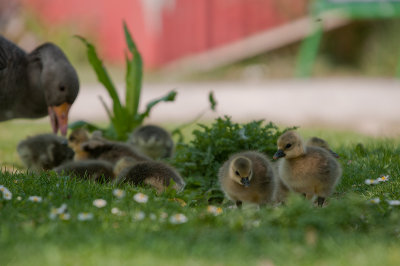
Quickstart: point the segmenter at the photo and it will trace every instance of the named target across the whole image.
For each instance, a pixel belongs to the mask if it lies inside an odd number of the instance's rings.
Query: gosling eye
[[[65,86],[60,86],[59,89],[61,91],[65,91]]]
[[[235,171],[235,173],[237,176],[241,176],[240,175],[238,171]]]
[[[289,143],[285,146],[285,149],[287,149],[291,147],[293,145]]]

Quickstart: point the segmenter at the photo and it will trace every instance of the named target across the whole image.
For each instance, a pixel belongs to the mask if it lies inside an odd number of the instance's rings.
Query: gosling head
[[[252,170],[252,161],[245,157],[238,157],[233,160],[232,161],[230,167],[230,176],[233,180],[239,184],[245,186],[243,187],[248,187],[250,186],[250,182],[252,178],[253,173]]]
[[[304,144],[302,139],[298,133],[294,131],[288,131],[279,137],[279,138],[277,142],[278,150],[273,157],[273,159],[277,159],[283,157],[289,159],[298,157],[304,154],[305,153],[305,149]]]
[[[79,148],[82,143],[89,140],[89,135],[87,131],[81,128],[78,128],[71,132],[68,139],[68,144],[71,148],[75,150]]]

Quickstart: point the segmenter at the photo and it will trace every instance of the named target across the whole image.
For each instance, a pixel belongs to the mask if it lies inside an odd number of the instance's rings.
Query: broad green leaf
[[[91,132],[97,130],[103,131],[104,129],[101,128],[93,124],[82,120],[79,120],[69,124],[68,127],[69,128],[73,130],[79,128],[84,128]]]
[[[124,31],[126,41],[130,55],[126,53],[126,106],[127,110],[130,115],[135,116],[137,113],[140,100],[142,82],[143,70],[143,64],[141,56],[135,44],[127,26],[124,21]]]
[[[109,75],[102,62],[99,58],[96,51],[95,47],[89,42],[84,38],[80,36],[75,36],[80,40],[86,45],[87,50],[87,54],[89,61],[95,72],[99,81],[104,85],[113,101],[113,111],[115,116],[119,116],[122,111],[121,103],[119,99],[118,94],[112,81]]]
[[[167,95],[160,98],[156,99],[152,101],[147,104],[145,112],[141,113],[139,117],[141,118],[138,118],[142,121],[145,117],[148,117],[152,108],[160,102],[169,102],[174,101],[177,93],[176,91],[170,91]]]

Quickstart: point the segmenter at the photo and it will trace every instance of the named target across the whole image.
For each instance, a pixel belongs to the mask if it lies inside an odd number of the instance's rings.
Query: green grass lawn
[[[14,194],[11,200],[0,199],[0,265],[244,265],[400,265],[400,206],[390,206],[385,200],[400,199],[400,151],[397,139],[388,140],[376,139],[353,133],[314,129],[300,129],[304,137],[317,135],[328,140],[335,151],[342,156],[339,160],[343,168],[342,180],[325,208],[316,208],[301,197],[292,195],[285,206],[263,208],[259,209],[247,206],[241,210],[229,208],[228,202],[216,206],[222,208],[222,213],[216,216],[208,212],[206,200],[200,200],[194,189],[189,189],[177,195],[172,191],[159,195],[149,188],[139,188],[128,185],[119,186],[127,193],[121,200],[113,195],[114,184],[98,184],[87,181],[58,177],[51,173],[37,175],[3,171],[0,175],[0,182]],[[15,151],[17,143],[28,135],[50,131],[50,127],[44,123],[29,122],[29,127],[21,122],[0,123],[0,163],[21,166]],[[49,217],[52,208],[59,207],[64,203],[68,206],[69,220]],[[365,179],[378,178],[381,174],[390,175],[389,181],[373,185],[364,184]],[[177,225],[170,220],[176,214],[183,214],[188,220]],[[146,203],[136,202],[132,197],[140,192],[149,196]],[[77,220],[80,212],[93,213],[93,219],[85,221]],[[100,198],[108,201],[104,208],[94,207],[93,201]],[[31,202],[29,196],[42,196],[42,202]],[[380,203],[371,203],[370,199],[379,197]],[[116,214],[111,213],[113,208],[118,208],[120,212]]]

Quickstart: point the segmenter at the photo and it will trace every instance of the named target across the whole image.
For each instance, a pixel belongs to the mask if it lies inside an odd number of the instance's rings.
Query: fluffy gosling
[[[309,146],[304,145],[302,138],[294,131],[288,131],[279,137],[277,144],[279,150],[274,154],[274,159],[283,158],[279,163],[279,176],[285,185],[291,190],[296,192],[305,194],[308,199],[314,196],[318,196],[318,205],[322,206],[326,197],[331,195],[341,176],[342,171],[339,163],[327,150],[319,147]]]
[[[54,134],[42,134],[30,137],[29,137],[18,144],[17,149],[18,154],[25,167],[35,172],[39,172],[43,170],[49,170],[67,161],[72,160],[74,153],[67,145],[67,140],[63,137],[58,136]]]
[[[249,203],[253,203],[261,205],[274,202],[277,183],[272,165],[266,156],[256,151],[247,151],[232,155],[222,166],[219,170],[219,181],[222,189],[228,199],[235,202],[238,207],[242,206],[242,202]]]
[[[150,161],[151,159],[144,155],[140,154],[136,151],[129,145],[125,143],[107,140],[103,138],[98,134],[94,134],[90,138],[87,131],[83,129],[77,129],[72,132],[69,138],[69,144],[74,150],[76,155],[74,159],[77,160],[93,159],[104,160],[110,162],[114,164],[121,158],[126,156],[131,157],[138,161]]]
[[[79,128],[72,131],[68,138],[68,146],[73,150],[75,154],[74,156],[74,160],[81,160],[88,159],[89,155],[89,154],[82,149],[81,144],[89,140],[90,139],[89,134],[87,131],[81,128]]]
[[[141,126],[135,129],[133,133],[130,136],[128,142],[130,144],[137,150],[143,154],[147,155],[153,159],[159,159],[168,158],[172,156],[174,145],[172,138],[169,132],[162,128],[158,126],[152,125],[144,125],[146,126]]]
[[[64,174],[74,176],[83,179],[89,179],[98,182],[106,182],[110,181],[114,179],[113,166],[112,164],[106,161],[98,160],[81,160],[79,161],[71,161],[61,165],[53,169],[57,174]]]
[[[180,191],[184,188],[185,184],[183,179],[175,169],[168,165],[164,163],[153,161],[137,161],[130,157],[123,157],[116,163],[114,169],[114,173],[116,177],[116,183],[128,182],[137,185],[146,184],[156,189],[158,193],[164,192],[170,184],[172,179],[175,183],[173,187],[176,191]]]

